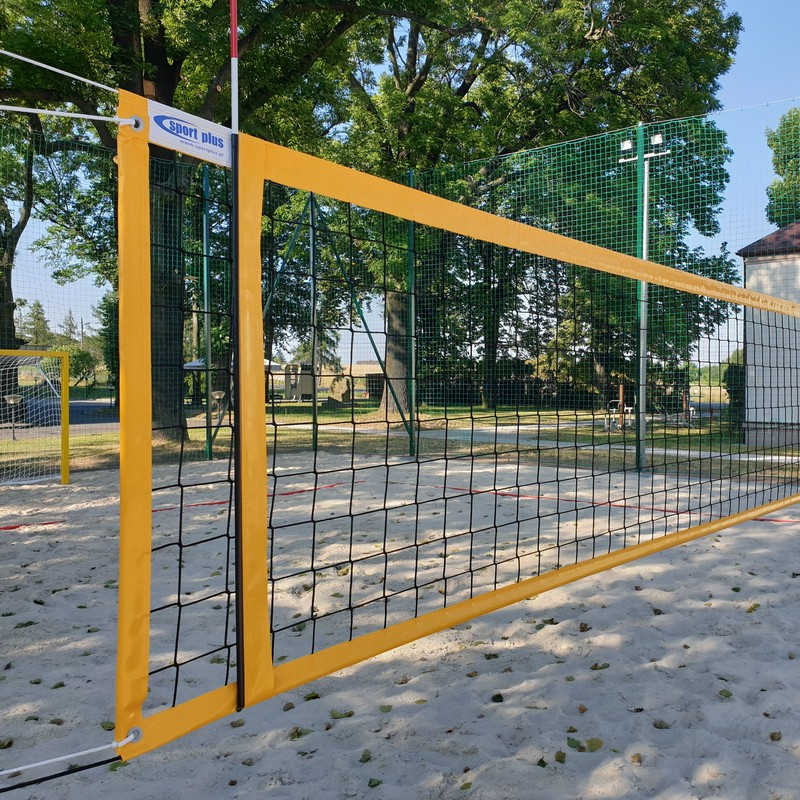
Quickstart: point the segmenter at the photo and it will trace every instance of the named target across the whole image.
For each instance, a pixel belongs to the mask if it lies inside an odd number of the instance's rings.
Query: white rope
[[[85,83],[110,92],[118,93],[119,90],[91,80],[37,61],[5,50],[0,49],[0,54],[25,62],[62,75]]]
[[[142,734],[135,728],[125,739],[119,742],[115,741],[109,744],[104,745],[70,754],[11,769],[0,771],[0,778],[15,775],[46,766],[85,757],[111,749],[115,750],[125,745],[138,740]]]
[[[0,105],[0,111],[9,111],[23,113],[35,113],[50,116],[56,116],[86,120],[94,120],[105,121],[120,125],[132,125],[136,130],[140,127],[142,122],[138,117],[126,118],[96,115],[91,115],[79,113],[54,110],[40,109],[6,105]]]

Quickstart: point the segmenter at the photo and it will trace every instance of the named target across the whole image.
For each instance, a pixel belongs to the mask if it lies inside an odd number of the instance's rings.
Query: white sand
[[[102,767],[11,792],[8,797],[77,800],[169,798],[364,798],[621,799],[626,798],[764,800],[800,799],[800,576],[800,511],[793,508],[765,521],[753,522],[547,594],[397,650],[216,723],[114,771]],[[5,565],[0,582],[0,709],[0,744],[0,770],[108,743],[113,737],[100,724],[113,720],[118,509],[115,497],[117,473],[75,473],[71,487],[17,486],[0,490],[0,526],[23,525],[0,533]]]

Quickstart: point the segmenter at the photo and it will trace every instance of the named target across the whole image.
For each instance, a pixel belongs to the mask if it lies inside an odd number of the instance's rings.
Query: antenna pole
[[[231,73],[231,127],[233,135],[239,134],[239,91],[238,68],[238,15],[237,0],[230,0],[230,51]]]
[[[241,515],[242,503],[241,477],[242,473],[241,454],[241,416],[239,384],[240,364],[240,317],[238,293],[239,279],[239,247],[238,214],[239,161],[238,142],[239,125],[238,114],[238,19],[237,0],[230,0],[230,52],[231,74],[231,145],[232,167],[231,225],[230,238],[231,243],[232,347],[233,354],[232,387],[234,417],[233,434],[235,489],[235,514],[234,525],[236,602],[235,606],[236,628],[237,709],[241,711],[246,705],[244,626],[244,598],[241,590],[244,581],[243,564],[243,535]]]

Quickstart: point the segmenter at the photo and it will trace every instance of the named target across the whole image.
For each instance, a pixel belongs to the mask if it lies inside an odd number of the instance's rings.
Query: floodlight
[[[662,145],[664,140],[663,141],[663,136],[660,132],[651,136],[650,141],[652,145]]]
[[[621,142],[620,148],[622,152],[632,151],[633,147],[633,143],[632,140],[628,139]]]

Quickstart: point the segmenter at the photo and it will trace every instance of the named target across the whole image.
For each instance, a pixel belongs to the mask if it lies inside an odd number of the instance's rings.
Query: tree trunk
[[[597,389],[596,400],[596,410],[606,409],[611,398],[610,394],[609,373],[609,354],[604,351],[595,351],[593,354],[593,361],[595,380],[595,385]]]
[[[0,349],[17,349],[17,344],[14,317],[15,305],[11,283],[11,264],[6,264],[5,253],[0,258],[0,303]],[[0,423],[6,423],[11,420],[12,408],[4,399],[5,396],[18,393],[18,372],[16,368],[1,368],[0,373]]]
[[[400,417],[400,412],[408,419],[410,406],[408,377],[410,360],[409,343],[409,309],[407,293],[390,291],[386,293],[385,307],[386,329],[385,384],[380,408],[388,420],[394,420]]]
[[[4,252],[0,257],[0,349],[16,349],[18,345],[16,334],[14,315],[16,308],[12,285],[12,261]]]
[[[34,197],[33,176],[34,147],[32,141],[28,141],[25,151],[24,176],[25,181],[21,207],[16,223],[14,223],[7,200],[0,196],[0,349],[17,349],[19,345],[16,334],[14,315],[16,307],[12,284],[13,268],[18,245],[24,231],[31,217]],[[16,367],[3,372],[0,382],[0,421],[5,422],[11,418],[11,408],[3,399],[6,395],[18,393],[18,373]]]
[[[183,397],[184,393],[183,346],[184,314],[184,275],[181,245],[182,217],[182,199],[177,191],[176,168],[174,161],[164,162],[159,160],[151,162],[151,233],[152,237],[151,260],[151,291],[152,423],[154,435],[160,439],[180,443],[186,431]]]
[[[497,368],[500,321],[499,297],[500,293],[499,288],[486,285],[484,294],[485,304],[483,315],[484,356],[482,367],[481,396],[481,405],[483,410],[493,410],[497,408]]]

